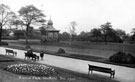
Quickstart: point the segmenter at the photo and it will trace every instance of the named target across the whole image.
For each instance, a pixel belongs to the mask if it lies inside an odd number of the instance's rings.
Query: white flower
[[[43,76],[49,75],[53,75],[51,74],[56,72],[55,71],[52,67],[44,66],[46,65],[34,64],[15,64],[7,66],[7,70],[11,72],[21,74],[34,75],[45,75]]]

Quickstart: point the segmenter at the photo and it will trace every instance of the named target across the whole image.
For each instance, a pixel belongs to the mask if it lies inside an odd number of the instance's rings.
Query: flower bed
[[[6,70],[12,72],[13,73],[26,75],[39,76],[52,76],[57,73],[55,71],[52,67],[44,66],[46,65],[34,64],[12,64],[14,65],[10,65],[6,67]]]

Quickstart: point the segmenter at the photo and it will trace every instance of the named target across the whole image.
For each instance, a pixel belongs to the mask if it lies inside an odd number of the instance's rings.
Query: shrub
[[[109,57],[109,59],[111,62],[120,63],[131,64],[135,63],[135,59],[134,56],[130,55],[132,54],[127,54],[123,52],[119,52]]]
[[[44,66],[46,65],[34,64],[12,64],[14,65],[10,65],[5,68],[5,70],[6,70],[13,73],[18,74],[26,75],[39,76],[48,76],[46,77],[52,76],[57,73],[55,71],[52,67]]]
[[[57,53],[60,54],[65,53],[65,50],[61,48],[60,47]]]

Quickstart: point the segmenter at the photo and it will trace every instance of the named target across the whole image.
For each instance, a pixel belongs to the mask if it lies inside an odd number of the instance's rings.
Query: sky
[[[107,22],[111,22],[113,28],[116,29],[121,29],[126,31],[126,33],[130,33],[133,27],[134,29],[135,27],[135,4],[134,6],[135,0],[0,0],[0,4],[3,4],[8,5],[11,9],[13,11],[17,13],[21,7],[29,5],[31,5],[31,4],[35,6],[39,9],[43,11],[43,13],[47,16],[46,19],[49,19],[51,16],[52,22],[53,20],[54,27],[62,32],[67,31],[69,31],[69,26],[70,22],[75,21],[76,21],[77,24],[76,29],[76,33],[78,34],[83,31],[88,32],[92,29],[95,28],[100,28],[100,25],[104,24]]]

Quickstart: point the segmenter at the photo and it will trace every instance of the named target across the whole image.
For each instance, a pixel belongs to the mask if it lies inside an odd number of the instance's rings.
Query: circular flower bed
[[[34,64],[12,64],[14,65],[10,65],[6,67],[6,70],[12,72],[13,73],[26,75],[39,76],[52,76],[56,73],[54,69],[52,67],[44,66],[46,65]]]

